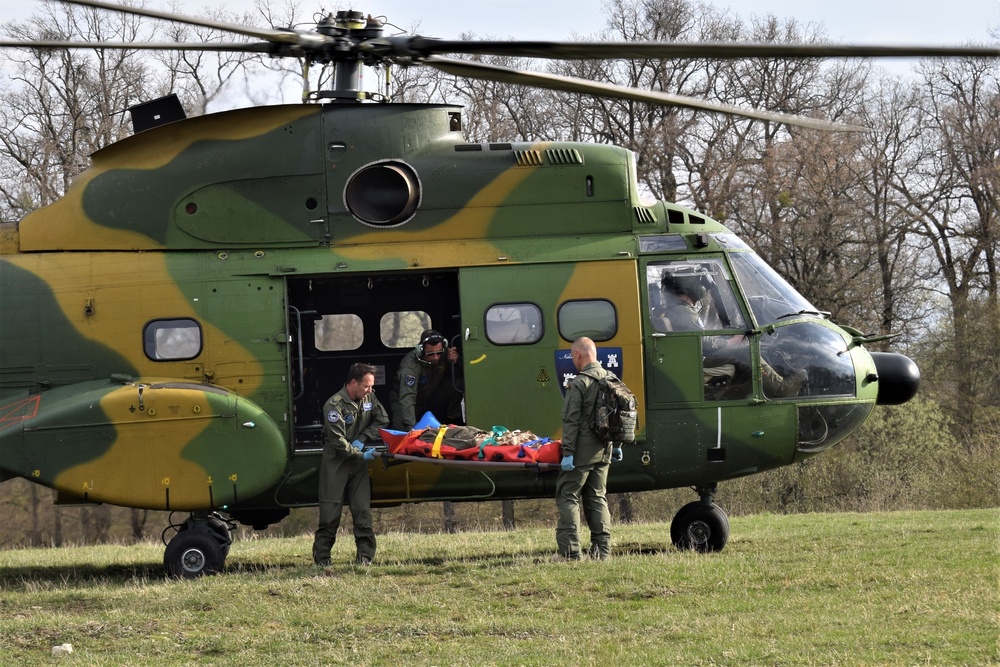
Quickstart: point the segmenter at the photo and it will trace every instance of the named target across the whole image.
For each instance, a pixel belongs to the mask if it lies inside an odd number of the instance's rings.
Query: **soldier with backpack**
[[[583,337],[574,341],[571,351],[573,363],[579,374],[567,385],[562,413],[561,470],[556,481],[556,500],[559,514],[556,535],[559,556],[569,560],[581,560],[581,551],[579,535],[581,502],[591,535],[590,558],[607,559],[610,554],[610,515],[606,498],[606,485],[609,466],[614,454],[615,460],[621,460],[622,453],[619,444],[602,438],[595,432],[593,421],[598,399],[599,381],[610,374],[598,364],[596,346],[590,338]]]

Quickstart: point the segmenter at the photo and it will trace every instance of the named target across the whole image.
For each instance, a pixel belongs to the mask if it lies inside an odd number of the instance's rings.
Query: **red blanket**
[[[549,439],[532,439],[527,442],[515,444],[492,444],[492,439],[487,437],[479,444],[475,444],[467,433],[459,431],[470,427],[441,426],[437,428],[417,429],[403,434],[384,430],[379,431],[383,440],[387,445],[391,454],[444,459],[487,462],[550,463],[557,463],[561,460],[560,441],[553,441]]]

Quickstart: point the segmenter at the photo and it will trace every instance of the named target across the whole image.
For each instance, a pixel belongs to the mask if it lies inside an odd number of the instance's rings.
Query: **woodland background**
[[[865,133],[825,133],[712,114],[537,90],[499,83],[457,79],[423,68],[394,69],[388,96],[405,102],[446,101],[465,106],[464,125],[470,142],[562,140],[614,143],[635,151],[643,193],[699,209],[735,230],[812,302],[832,313],[833,319],[870,333],[901,334],[881,347],[912,356],[922,369],[923,382],[918,399],[900,407],[878,408],[866,428],[822,457],[720,486],[717,500],[729,513],[897,510],[994,507],[1000,504],[1000,313],[997,260],[1000,247],[1000,61],[968,58],[920,61],[909,74],[891,74],[869,60],[665,60],[549,62],[490,57],[485,61],[863,125]],[[5,49],[0,64],[0,233],[30,211],[58,199],[95,150],[132,133],[127,107],[176,91],[189,116],[231,107],[278,102],[279,90],[306,82],[315,90],[332,72],[245,54],[121,51],[37,51]],[[821,28],[776,15],[744,20],[691,0],[608,0],[603,40],[829,42]],[[167,514],[103,506],[76,508],[51,506],[51,492],[18,479],[0,483],[0,546],[126,541],[157,537],[168,523]],[[29,20],[0,25],[4,38],[110,41],[233,40],[219,32],[42,1]],[[376,529],[436,531],[554,522],[554,502],[541,500],[453,505],[431,503],[376,511]],[[684,489],[616,496],[613,511],[619,521],[666,520],[695,494]],[[299,23],[314,15],[287,4],[260,0],[253,15],[239,16],[220,8],[202,16],[233,23],[278,27]],[[315,528],[315,510],[298,510],[268,533],[299,534]]]

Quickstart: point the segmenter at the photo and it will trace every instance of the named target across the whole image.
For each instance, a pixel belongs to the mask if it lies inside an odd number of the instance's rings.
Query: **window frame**
[[[596,298],[585,298],[569,299],[560,303],[556,312],[556,324],[558,332],[561,338],[566,341],[571,342],[582,336],[586,336],[592,339],[595,343],[613,340],[618,334],[620,329],[617,307],[611,300],[603,297]],[[585,333],[581,333],[573,338],[568,338],[564,333],[561,324],[561,315],[564,307],[568,305],[582,303],[595,303],[602,302],[606,303],[610,306],[613,317],[613,326],[611,335],[605,338],[599,338]]]
[[[527,301],[518,301],[514,302],[498,302],[488,305],[483,314],[484,330],[484,334],[488,342],[497,346],[514,346],[533,345],[538,343],[544,338],[545,330],[544,312],[541,306],[535,302]],[[539,328],[538,335],[535,339],[524,341],[502,342],[495,340],[490,336],[489,313],[497,308],[507,307],[510,308],[528,306],[536,310],[538,317],[538,324]]]
[[[192,360],[200,356],[204,348],[204,332],[200,323],[196,319],[188,317],[166,317],[149,320],[144,326],[142,337],[144,354],[150,360],[156,362],[171,362]],[[198,343],[197,350],[192,356],[156,356],[160,351],[157,342],[157,333],[169,329],[196,329],[198,334]],[[169,323],[188,323],[194,326],[161,326]]]

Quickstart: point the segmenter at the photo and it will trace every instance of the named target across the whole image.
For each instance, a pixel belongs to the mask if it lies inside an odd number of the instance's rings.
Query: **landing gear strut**
[[[164,567],[169,576],[180,578],[195,578],[208,574],[213,574],[222,570],[232,542],[231,532],[232,527],[218,512],[206,513],[191,513],[183,524],[169,526],[164,531],[163,539],[166,545],[164,556]],[[178,532],[167,542],[165,533],[172,528]]]
[[[683,550],[693,550],[703,553],[721,551],[727,543],[730,530],[727,515],[713,500],[717,487],[713,485],[695,488],[701,498],[682,507],[676,514],[671,523],[671,539],[676,548]]]

